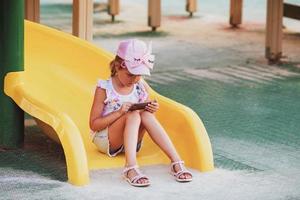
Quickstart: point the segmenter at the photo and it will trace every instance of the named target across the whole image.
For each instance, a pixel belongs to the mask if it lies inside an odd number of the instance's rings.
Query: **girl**
[[[149,178],[140,172],[136,160],[136,154],[140,149],[142,145],[142,140],[146,129],[154,142],[164,151],[171,161],[171,174],[180,182],[187,182],[192,180],[192,174],[184,168],[184,163],[180,158],[167,134],[156,118],[154,114],[159,108],[159,104],[155,101],[152,101],[142,110],[129,111],[133,103],[150,102],[148,94],[149,88],[141,79],[141,75],[150,75],[150,71],[153,67],[154,61],[151,44],[147,47],[145,43],[136,39],[128,39],[130,40],[121,41],[119,45],[116,57],[110,64],[111,70],[111,78],[107,80],[101,80],[98,82],[90,115],[90,128],[94,133],[93,142],[101,152],[113,157],[122,152],[125,152],[126,163],[123,175],[129,184],[136,186],[146,186],[150,185]]]

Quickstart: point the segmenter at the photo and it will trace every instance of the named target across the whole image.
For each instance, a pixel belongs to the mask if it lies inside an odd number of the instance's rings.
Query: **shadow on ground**
[[[25,146],[20,149],[4,151],[0,152],[0,168],[9,168],[15,170],[30,171],[43,176],[47,177],[51,179],[62,181],[67,181],[66,165],[65,160],[64,153],[62,147],[51,140],[41,132],[41,130],[36,126],[25,127]]]
[[[139,37],[151,37],[155,38],[160,37],[166,37],[170,35],[170,33],[169,32],[161,31],[140,31],[136,32],[127,32],[118,34],[110,33],[104,33],[94,34],[94,38],[100,38],[98,37],[107,38],[122,38]]]

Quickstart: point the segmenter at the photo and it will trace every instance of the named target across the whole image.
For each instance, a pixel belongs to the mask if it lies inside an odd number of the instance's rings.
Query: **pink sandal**
[[[123,171],[123,177],[130,185],[138,187],[143,187],[148,186],[150,185],[149,178],[140,172],[140,171],[137,165],[136,165],[129,167],[125,167],[125,169]],[[131,170],[136,170],[134,171],[138,174],[137,175],[131,178],[128,177],[128,172]],[[148,180],[148,183],[138,183],[138,180],[144,179],[143,178]]]
[[[184,167],[184,161],[176,161],[171,163],[171,170],[170,172],[178,182],[188,182],[192,181],[192,174]],[[181,178],[179,177],[183,174],[189,174],[191,177],[191,178]],[[181,169],[176,172],[174,171],[175,169],[175,165],[178,164],[180,168]]]

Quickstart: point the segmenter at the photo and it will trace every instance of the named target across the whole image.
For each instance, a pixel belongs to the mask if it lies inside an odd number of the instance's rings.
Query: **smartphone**
[[[137,103],[132,105],[129,109],[129,111],[131,111],[145,109],[146,106],[152,102],[146,102],[144,103]]]

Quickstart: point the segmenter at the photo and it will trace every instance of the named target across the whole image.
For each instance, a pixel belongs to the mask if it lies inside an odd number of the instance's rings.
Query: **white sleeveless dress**
[[[128,95],[123,95],[118,93],[114,88],[111,77],[110,79],[106,80],[99,80],[96,86],[106,90],[106,98],[104,101],[104,105],[105,105],[102,113],[100,115],[105,116],[112,112],[119,110],[124,102],[137,103],[141,103],[146,101],[148,97],[148,94],[141,80],[138,83],[134,84],[133,89]],[[100,152],[105,153],[111,157],[115,156],[121,152],[124,152],[124,147],[123,145],[118,149],[114,151],[113,152],[110,148],[108,134],[108,127],[106,127],[106,128],[100,131],[96,132],[92,132],[93,142],[97,147]],[[137,152],[140,148],[142,144],[140,142],[137,146]]]

